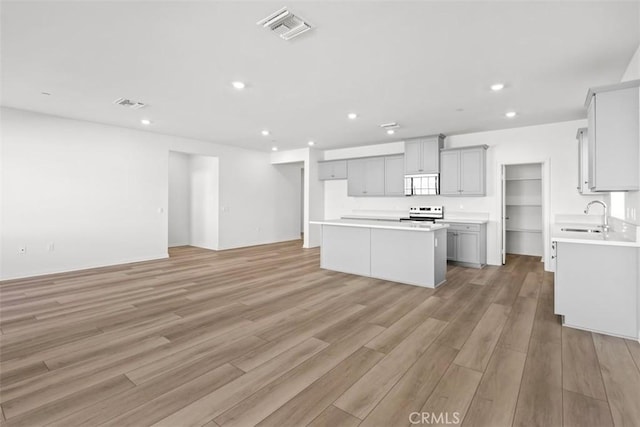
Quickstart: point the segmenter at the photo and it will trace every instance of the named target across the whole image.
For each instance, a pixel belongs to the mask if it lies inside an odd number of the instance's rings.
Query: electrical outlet
[[[55,246],[54,242],[50,242],[47,247],[47,249],[49,252],[53,252],[55,250]]]
[[[26,250],[27,250],[26,246],[27,245],[18,247],[18,254],[26,254]]]

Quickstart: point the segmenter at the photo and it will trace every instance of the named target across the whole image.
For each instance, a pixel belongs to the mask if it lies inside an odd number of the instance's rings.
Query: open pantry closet
[[[537,256],[543,256],[543,224],[542,167],[541,163],[504,165],[503,176],[503,203],[504,221],[503,242],[506,253]]]

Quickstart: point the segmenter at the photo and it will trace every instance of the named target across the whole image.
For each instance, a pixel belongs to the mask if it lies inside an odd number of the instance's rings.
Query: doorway
[[[217,251],[219,239],[218,233],[219,211],[219,166],[217,157],[170,151],[169,156],[168,235],[168,247],[189,245]]]
[[[502,165],[502,263],[507,264],[507,254],[535,256],[543,258],[545,251],[544,247],[545,225],[544,216],[545,208],[543,163],[529,163],[525,164],[510,164]]]

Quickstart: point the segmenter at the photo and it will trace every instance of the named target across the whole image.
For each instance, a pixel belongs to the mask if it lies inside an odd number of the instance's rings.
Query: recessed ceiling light
[[[313,141],[308,141],[308,145],[310,146],[314,146],[315,144],[315,142]]]
[[[503,89],[505,85],[502,83],[496,83],[492,85],[490,87],[492,91],[499,91]]]
[[[152,123],[151,120],[147,119],[142,119],[141,122],[141,124],[146,125],[150,125]]]
[[[273,148],[272,146],[272,151],[278,151],[278,149],[275,145]]]
[[[396,132],[392,129],[388,129],[386,132],[388,133],[386,134],[392,135]]]
[[[232,84],[235,89],[241,90],[245,88],[245,83],[240,81],[236,81],[232,82]]]
[[[353,120],[357,118],[359,116],[355,113],[349,113],[348,116],[349,119]]]
[[[514,111],[510,111],[506,113],[505,112],[505,116],[508,118],[512,118],[516,116],[518,114]]]
[[[263,136],[267,136],[271,133],[269,131],[265,129],[266,130],[262,130],[261,133]]]

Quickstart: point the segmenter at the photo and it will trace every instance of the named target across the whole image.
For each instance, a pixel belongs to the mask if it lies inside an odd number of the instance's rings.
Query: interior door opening
[[[169,156],[168,233],[168,247],[189,245],[214,250],[219,248],[219,238],[218,234],[219,224],[219,166],[217,157],[170,151]]]
[[[502,263],[507,264],[512,255],[524,255],[538,257],[543,261],[544,253],[544,237],[545,233],[543,185],[544,176],[542,163],[529,163],[527,164],[507,164],[502,166]]]

